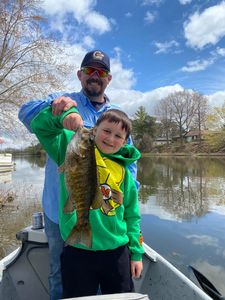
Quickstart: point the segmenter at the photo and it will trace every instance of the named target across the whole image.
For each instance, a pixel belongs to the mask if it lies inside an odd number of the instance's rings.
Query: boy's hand
[[[67,115],[63,120],[63,127],[69,130],[71,130],[76,131],[78,128],[83,126],[83,121],[81,117],[78,113],[71,113]]]
[[[71,99],[70,97],[69,97],[62,96],[57,98],[52,102],[51,107],[52,105],[52,114],[55,115],[61,115],[62,113],[62,112],[66,111],[72,107],[76,107],[77,105],[76,101]]]
[[[143,265],[142,261],[131,261],[131,273],[133,278],[139,278],[141,275],[143,269]]]

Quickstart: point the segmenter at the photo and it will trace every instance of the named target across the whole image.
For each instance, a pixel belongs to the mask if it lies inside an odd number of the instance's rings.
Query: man
[[[105,90],[112,78],[110,71],[110,60],[106,53],[100,50],[96,50],[87,53],[82,61],[80,70],[77,71],[77,76],[81,83],[82,89],[80,92],[68,93],[56,93],[43,100],[37,100],[31,101],[23,105],[19,112],[19,119],[31,132],[30,123],[35,116],[45,107],[52,104],[52,112],[56,115],[60,115],[64,111],[76,105],[83,120],[83,126],[87,128],[93,127],[101,114],[105,111],[111,108],[116,108],[115,105],[110,104],[108,97],[104,94]],[[60,263],[60,257],[63,247],[63,241],[60,234],[58,222],[59,192],[59,176],[56,163],[49,158],[48,159],[45,170],[45,178],[42,201],[44,213],[45,227],[45,231],[48,239],[50,259],[50,273],[49,277],[50,297],[51,300],[56,300],[62,298],[61,272]],[[136,178],[136,165],[132,164],[130,167],[133,177]],[[72,129],[71,124],[66,124],[68,129]]]

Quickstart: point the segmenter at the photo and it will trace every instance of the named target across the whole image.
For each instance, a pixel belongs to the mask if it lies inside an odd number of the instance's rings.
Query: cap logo
[[[104,54],[103,53],[99,51],[95,51],[93,54],[93,58],[97,60],[103,60],[104,56]]]

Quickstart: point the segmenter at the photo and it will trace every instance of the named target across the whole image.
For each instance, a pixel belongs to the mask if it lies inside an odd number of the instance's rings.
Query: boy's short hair
[[[132,128],[132,124],[131,121],[127,115],[127,114],[122,111],[118,109],[110,109],[106,111],[105,111],[99,118],[96,123],[95,126],[98,126],[102,121],[106,120],[113,123],[122,123],[122,130],[123,128],[126,132],[126,139],[128,138],[131,133]]]

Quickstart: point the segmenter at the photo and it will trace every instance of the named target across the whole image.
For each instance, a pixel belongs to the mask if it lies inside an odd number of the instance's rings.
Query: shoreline
[[[159,156],[175,156],[173,157],[180,156],[186,156],[191,157],[189,156],[196,157],[225,157],[225,153],[181,153],[177,152],[179,153],[141,153],[142,157]]]

